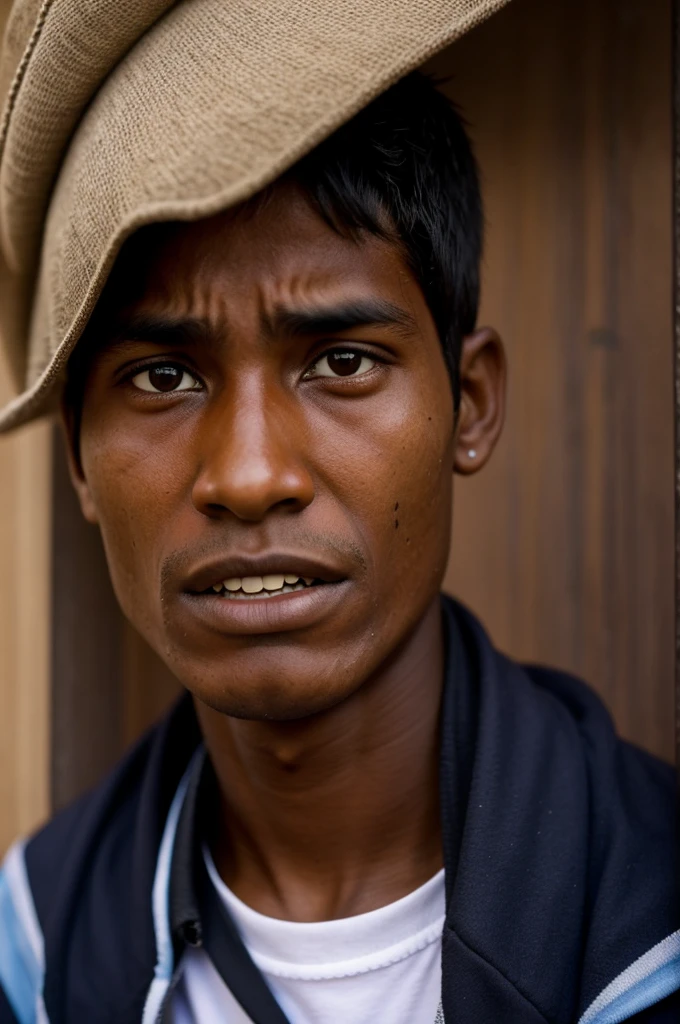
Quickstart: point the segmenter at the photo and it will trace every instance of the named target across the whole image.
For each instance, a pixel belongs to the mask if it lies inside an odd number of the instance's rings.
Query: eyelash
[[[340,375],[334,376],[323,374],[316,376],[311,376],[311,371],[326,358],[339,353],[350,353],[370,360],[376,364],[385,364],[386,360],[376,353],[360,346],[359,345],[336,345],[320,353],[314,360],[302,376],[303,380],[323,379],[336,381],[341,380],[351,381],[363,378],[369,375],[375,367],[356,375],[350,375],[344,376]]]
[[[169,368],[176,370],[183,375],[187,375],[192,378],[195,383],[203,387],[203,383],[197,373],[180,363],[164,361],[156,361],[156,362],[136,367],[126,374],[123,383],[129,383],[137,390],[145,392],[147,394],[168,394],[183,393],[187,391],[196,391],[201,389],[195,386],[180,389],[176,388],[163,393],[160,389],[156,390],[142,388],[134,384],[134,379],[141,374],[155,370]]]
[[[316,357],[302,376],[302,380],[312,380],[319,379],[339,381],[348,381],[360,379],[370,374],[375,367],[356,375],[349,375],[345,377],[338,375],[334,377],[329,375],[308,376],[314,368],[325,358],[338,353],[351,353],[371,360],[375,363],[385,365],[386,359],[374,352],[357,345],[337,345],[323,351]],[[155,362],[139,364],[127,370],[119,383],[131,385],[137,390],[150,395],[163,394],[169,395],[199,390],[198,388],[190,388],[165,392],[160,391],[154,392],[139,388],[132,384],[133,379],[141,373],[164,367],[171,367],[190,376],[203,388],[204,384],[199,375],[187,366],[179,362],[166,360],[155,360]]]

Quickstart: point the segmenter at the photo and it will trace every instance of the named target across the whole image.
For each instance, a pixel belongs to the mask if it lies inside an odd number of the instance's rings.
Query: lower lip
[[[233,600],[214,594],[198,594],[182,593],[181,598],[184,609],[205,626],[223,634],[240,635],[267,634],[309,628],[334,612],[346,595],[349,581],[345,580],[336,583],[315,585],[303,590],[271,597]]]

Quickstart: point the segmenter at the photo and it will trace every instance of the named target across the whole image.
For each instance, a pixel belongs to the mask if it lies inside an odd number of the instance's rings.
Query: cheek
[[[448,417],[446,409],[430,407],[432,411],[406,423],[400,434],[399,457],[393,461],[390,481],[395,501],[382,512],[390,527],[383,532],[382,553],[388,569],[387,577],[392,589],[397,588],[402,603],[415,602],[418,606],[427,603],[440,588],[448,558],[451,528],[453,464],[453,416]]]
[[[128,437],[116,431],[87,434],[82,449],[83,470],[95,505],[114,590],[124,612],[143,631],[158,615],[158,574],[164,547],[165,532],[177,514],[178,495],[182,492],[181,463],[177,456],[181,446],[164,444],[159,437],[152,444],[139,433]]]
[[[441,384],[421,379],[401,388],[389,389],[362,410],[359,403],[349,414],[316,434],[333,440],[326,447],[324,462],[328,472],[329,487],[336,486],[363,549],[373,562],[370,573],[376,596],[386,598],[382,606],[395,612],[425,605],[439,589],[446,568],[450,540],[454,445],[454,417],[451,391],[444,371]]]

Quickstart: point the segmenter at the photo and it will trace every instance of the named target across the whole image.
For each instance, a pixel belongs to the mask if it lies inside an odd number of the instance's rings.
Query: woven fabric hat
[[[267,185],[387,87],[505,4],[507,0],[106,0],[15,0],[9,17],[0,64],[0,94],[5,101],[0,130],[0,336],[20,394],[0,411],[0,431],[7,431],[54,408],[63,383],[66,362],[84,328],[124,240],[142,225],[163,220],[192,220],[208,216],[245,199]]]

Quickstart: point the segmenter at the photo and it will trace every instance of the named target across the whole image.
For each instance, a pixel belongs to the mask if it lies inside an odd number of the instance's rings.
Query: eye
[[[337,349],[323,355],[305,374],[305,378],[322,377],[336,377],[343,378],[360,376],[371,370],[376,364],[377,360],[356,349]]]
[[[133,385],[137,388],[146,392],[157,393],[167,393],[181,391],[195,390],[201,386],[196,378],[181,367],[170,364],[163,364],[149,367],[135,374],[131,379]]]

